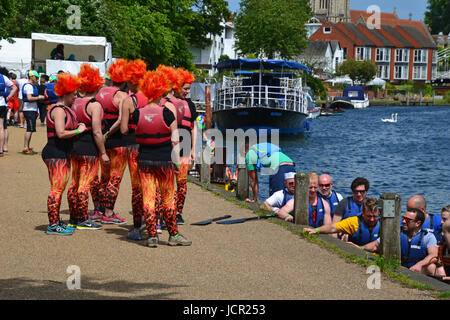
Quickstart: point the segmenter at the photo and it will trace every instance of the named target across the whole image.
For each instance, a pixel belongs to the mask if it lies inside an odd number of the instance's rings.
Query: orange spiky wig
[[[180,91],[182,86],[186,83],[190,83],[188,84],[194,83],[195,79],[194,75],[190,72],[181,68],[178,68],[177,71],[180,75],[182,79],[182,82],[179,89],[175,91]]]
[[[147,66],[146,62],[140,59],[136,59],[136,60],[128,62],[126,69],[126,75],[127,81],[131,82],[133,84],[138,85],[143,76],[146,74],[147,70]]]
[[[141,80],[139,84],[139,90],[151,101],[158,99],[165,93],[171,90],[171,85],[170,81],[167,76],[163,73],[159,71],[148,71]]]
[[[179,91],[181,88],[183,79],[180,73],[174,68],[169,66],[163,65],[159,65],[156,71],[160,71],[164,73],[169,79],[171,83],[172,87],[175,91]]]
[[[97,91],[104,84],[104,80],[100,75],[99,69],[94,69],[90,64],[84,63],[81,66],[80,71],[78,74],[78,78],[79,78],[81,82],[81,86],[80,87],[81,91],[88,93],[91,93]]]
[[[116,61],[111,64],[107,72],[111,79],[114,83],[122,83],[127,81],[126,73],[127,63],[128,65],[127,60],[123,59],[117,59]]]
[[[56,94],[56,95],[61,97],[67,94],[75,91],[80,87],[81,83],[80,79],[74,75],[73,75],[69,73],[62,73],[58,75],[58,80],[55,85],[54,90]]]

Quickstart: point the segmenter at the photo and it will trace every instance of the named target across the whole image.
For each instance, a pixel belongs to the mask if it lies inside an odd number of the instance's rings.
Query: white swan
[[[383,122],[387,122],[396,123],[398,119],[398,113],[395,113],[395,115],[393,114],[391,114],[391,118],[386,118],[380,120]]]

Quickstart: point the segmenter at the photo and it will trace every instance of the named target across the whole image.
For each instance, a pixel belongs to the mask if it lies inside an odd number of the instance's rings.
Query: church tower
[[[350,0],[310,0],[310,5],[314,16],[323,22],[327,21],[335,23],[340,22],[350,22]]]

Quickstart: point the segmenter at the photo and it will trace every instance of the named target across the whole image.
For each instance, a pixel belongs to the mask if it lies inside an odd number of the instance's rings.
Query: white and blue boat
[[[343,109],[362,109],[367,108],[370,104],[368,97],[365,93],[362,86],[348,86],[344,88],[343,97],[336,97],[332,103],[331,103],[330,107],[334,108],[337,107]]]

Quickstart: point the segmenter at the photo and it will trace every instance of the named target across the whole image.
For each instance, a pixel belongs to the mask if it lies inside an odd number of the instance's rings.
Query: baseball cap
[[[40,78],[40,77],[39,73],[35,70],[29,70],[27,74],[28,78],[32,76],[34,76],[38,78]]]
[[[285,180],[289,179],[293,179],[295,178],[295,174],[297,173],[294,172],[289,172],[284,174],[284,178]]]
[[[52,74],[49,78],[50,82],[53,82],[57,80],[58,79],[56,75]]]

